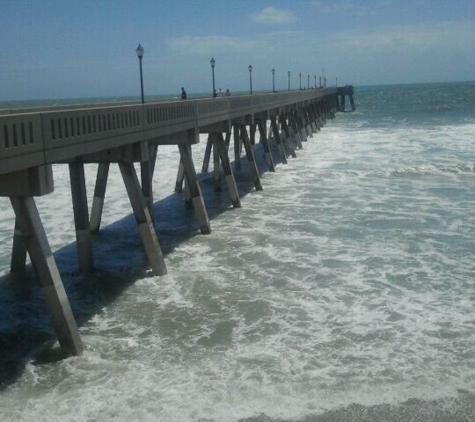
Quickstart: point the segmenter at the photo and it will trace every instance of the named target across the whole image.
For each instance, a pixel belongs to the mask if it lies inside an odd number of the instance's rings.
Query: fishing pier
[[[339,88],[328,88],[214,98],[162,101],[144,104],[108,104],[5,111],[0,112],[0,196],[9,197],[15,216],[10,270],[14,273],[25,272],[27,253],[35,270],[45,304],[64,355],[80,355],[83,347],[76,323],[34,199],[54,191],[53,164],[67,164],[69,168],[79,270],[84,273],[95,271],[91,233],[99,231],[110,164],[118,164],[150,266],[155,275],[164,275],[167,270],[154,225],[152,185],[158,145],[177,145],[180,154],[175,191],[183,192],[186,202],[192,206],[201,232],[209,235],[211,229],[192,155],[192,147],[199,142],[199,134],[208,134],[202,172],[208,172],[210,160],[214,163],[213,174],[215,190],[221,189],[223,175],[232,207],[240,207],[240,200],[229,156],[230,145],[233,140],[234,168],[239,169],[243,147],[249,166],[250,176],[256,190],[262,189],[254,148],[257,134],[269,172],[276,170],[272,152],[277,152],[283,164],[302,147],[302,143],[319,130],[334,113],[342,109],[338,96],[350,95]],[[88,163],[98,164],[91,211],[88,206],[84,167]],[[140,175],[136,172],[135,163],[140,163]]]

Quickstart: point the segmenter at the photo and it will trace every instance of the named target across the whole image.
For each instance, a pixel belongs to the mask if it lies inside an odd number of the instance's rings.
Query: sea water
[[[298,150],[296,158],[261,176],[264,191],[254,191],[246,166],[236,173],[243,208],[232,210],[226,189],[215,193],[209,177],[201,181],[213,233],[201,236],[193,212],[185,208],[182,196],[173,192],[179,156],[176,147],[159,147],[154,184],[156,226],[168,269],[167,276],[155,277],[149,271],[119,171],[111,166],[101,233],[94,237],[96,273],[84,277],[77,272],[74,230],[67,165],[54,165],[55,193],[36,200],[79,326],[85,349],[83,356],[59,360],[42,356],[41,347],[55,337],[30,269],[26,278],[8,276],[13,217],[9,201],[0,197],[0,354],[1,360],[0,421],[224,421],[268,422],[287,421],[475,421],[475,171],[475,83],[358,87],[355,92],[356,112],[340,113]],[[201,143],[193,148],[196,169],[200,170],[206,138],[202,134]],[[87,165],[86,174],[90,198],[97,166]]]

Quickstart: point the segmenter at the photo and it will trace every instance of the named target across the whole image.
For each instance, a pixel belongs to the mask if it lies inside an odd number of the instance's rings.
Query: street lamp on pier
[[[252,69],[253,69],[252,65],[250,65],[248,66],[250,81],[250,95],[254,94],[253,93],[252,86]]]
[[[215,83],[215,75],[214,70],[216,61],[215,60],[213,56],[210,62],[212,70],[212,96],[214,97],[216,96]]]
[[[300,90],[302,90],[302,86],[301,77],[302,75],[300,71],[299,73],[300,86]]]
[[[273,93],[275,93],[275,70],[273,67],[271,71],[272,73],[272,79]]]
[[[140,75],[141,93],[141,103],[144,104],[144,94],[143,79],[142,64],[142,60],[144,52],[144,50],[140,43],[139,44],[136,50],[137,56],[139,60]]]
[[[290,91],[290,78],[291,72],[289,71],[287,72],[288,76],[288,91]]]
[[[310,81],[309,83],[310,79],[310,74],[308,74],[307,77],[307,86],[308,84],[307,88],[310,89]]]
[[[317,86],[316,75],[314,75],[314,87],[316,90]]]
[[[338,87],[338,79],[336,76],[336,83],[335,87]]]

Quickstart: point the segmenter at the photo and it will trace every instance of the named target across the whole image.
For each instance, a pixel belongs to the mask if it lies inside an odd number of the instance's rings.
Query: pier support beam
[[[55,262],[33,197],[27,196],[25,197],[10,197],[11,203],[15,213],[19,228],[24,238],[25,244],[36,272],[45,304],[52,321],[62,351],[65,356],[72,355],[80,355],[83,350],[82,344],[74,317]]]
[[[210,133],[211,142],[212,140],[213,152],[213,169],[214,187],[214,191],[221,191],[221,182],[220,161],[220,154],[219,152],[217,143],[219,138],[218,136],[211,136],[211,134]],[[226,158],[227,156],[227,150],[226,152]]]
[[[203,162],[202,169],[202,173],[206,173],[208,172],[209,164],[212,148],[213,147],[211,138],[208,136]]]
[[[174,191],[176,192],[174,193],[180,193],[183,191],[183,187],[185,175],[185,170],[183,164],[181,154],[180,157],[178,169],[176,182]]]
[[[156,275],[163,275],[167,273],[166,267],[162,252],[153,226],[148,207],[146,205],[133,163],[127,162],[118,162],[119,166],[129,198],[138,226],[140,235],[142,239],[147,256],[153,272]]]
[[[201,233],[205,234],[209,234],[211,230],[210,224],[206,208],[203,199],[200,186],[198,182],[195,169],[192,158],[191,149],[190,145],[178,144],[181,158],[181,163],[184,169],[184,173],[186,180],[186,184],[192,204],[193,205],[200,229]]]
[[[98,166],[97,173],[96,182],[92,204],[91,211],[89,227],[91,232],[95,233],[99,231],[101,221],[105,198],[106,189],[107,185],[110,163],[99,163]]]
[[[141,175],[141,184],[145,202],[149,210],[151,219],[154,225],[153,190],[153,176],[155,165],[156,156],[157,150],[157,145],[149,145],[145,144],[144,147],[148,149],[148,154],[144,155],[148,158],[140,163]]]
[[[25,243],[18,223],[18,219],[16,219],[15,222],[13,238],[13,242],[11,259],[10,272],[13,273],[24,273],[26,269],[26,265],[27,251]]]
[[[303,149],[302,141],[300,131],[298,126],[298,122],[296,116],[296,111],[294,110],[290,113],[289,117],[289,121],[292,129],[292,134],[295,141],[299,149]]]
[[[233,128],[234,140],[234,167],[236,171],[240,171],[241,169],[241,162],[240,160],[242,147],[242,143],[240,134],[239,125],[234,124]]]
[[[271,151],[267,137],[266,130],[266,120],[258,120],[257,123],[260,136],[260,142],[263,146],[264,156],[269,171],[275,172],[275,167]]]
[[[277,147],[283,164],[288,164],[287,157],[284,147],[282,143],[275,116],[271,116],[270,119],[271,121],[271,125],[275,141],[276,141]]]
[[[312,108],[310,104],[308,107],[306,107],[305,111],[307,118],[312,134],[311,136],[313,137],[313,134],[318,132],[318,129],[315,123],[312,112]]]
[[[318,131],[320,131],[321,127],[318,114],[317,108],[315,103],[312,103],[310,108],[311,116],[317,130]]]
[[[79,268],[84,273],[88,273],[93,271],[93,260],[92,241],[89,226],[89,219],[88,206],[85,182],[84,168],[84,164],[80,162],[71,162],[69,165],[70,180],[74,217]]]
[[[228,153],[222,133],[215,132],[210,134],[211,139],[212,137],[213,143],[213,148],[215,148],[219,157],[221,161],[225,178],[226,183],[233,207],[237,208],[241,207],[240,199],[235,180],[229,160]]]
[[[287,143],[290,149],[290,153],[293,158],[297,157],[294,144],[288,127],[286,117],[283,113],[279,115],[279,119],[283,132],[284,132]]]
[[[254,153],[254,145],[252,145],[244,124],[240,124],[239,127],[235,126],[236,130],[238,128],[240,132],[243,142],[245,149],[250,171],[253,181],[256,190],[262,190],[262,187]]]

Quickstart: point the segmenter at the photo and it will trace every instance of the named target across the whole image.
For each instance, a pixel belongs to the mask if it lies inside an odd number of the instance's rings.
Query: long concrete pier
[[[64,355],[79,355],[83,349],[77,326],[33,197],[46,195],[54,191],[52,164],[65,164],[69,167],[79,269],[85,273],[94,271],[91,233],[99,230],[110,164],[118,164],[151,268],[156,276],[168,272],[154,227],[152,184],[158,145],[177,145],[180,153],[175,191],[184,193],[186,202],[193,207],[201,232],[206,235],[212,231],[192,156],[192,146],[198,143],[200,133],[209,134],[201,171],[207,172],[212,157],[215,190],[221,189],[221,178],[223,174],[233,208],[241,205],[229,156],[229,147],[233,139],[234,166],[239,169],[243,146],[249,164],[250,176],[256,190],[262,189],[254,148],[257,133],[269,171],[276,171],[271,144],[276,147],[282,163],[286,164],[289,156],[296,157],[296,152],[307,138],[318,131],[340,108],[337,88],[329,88],[261,94],[125,105],[103,104],[92,107],[63,107],[55,109],[22,110],[0,113],[0,196],[9,197],[16,216],[11,259],[11,272],[25,272],[26,255],[29,255],[40,285],[43,297]],[[84,168],[85,163],[98,163],[98,170],[91,211],[88,207]],[[140,178],[136,172],[134,163],[140,163]]]

